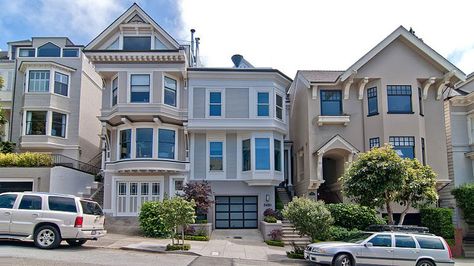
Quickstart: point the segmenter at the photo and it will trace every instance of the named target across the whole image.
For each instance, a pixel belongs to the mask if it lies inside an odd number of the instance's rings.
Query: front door
[[[13,210],[11,223],[10,230],[10,235],[27,236],[33,234],[33,229],[38,219],[42,217],[42,200],[41,196],[31,195],[23,195],[23,196],[17,209]]]
[[[9,234],[10,232],[10,226],[12,214],[12,210],[14,206],[17,196],[16,194],[3,194],[5,195],[0,195],[0,235],[5,234]]]
[[[116,212],[118,216],[134,216],[138,214],[143,203],[147,201],[157,201],[161,200],[161,183],[152,181],[118,181],[116,189]]]
[[[215,196],[215,219],[216,229],[243,228],[249,229],[258,227],[258,204],[258,200],[257,196]]]
[[[392,265],[393,259],[393,253],[394,249],[392,246],[392,238],[391,234],[377,234],[368,241],[373,246],[362,246],[360,250],[360,254],[358,256],[358,264],[367,265],[381,265],[388,266]]]

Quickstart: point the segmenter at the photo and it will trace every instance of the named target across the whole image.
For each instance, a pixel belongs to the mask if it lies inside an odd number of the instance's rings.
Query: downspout
[[[13,82],[12,95],[12,106],[10,114],[9,133],[9,135],[7,141],[10,141],[10,143],[12,139],[12,135],[13,129],[12,131],[13,125],[13,115],[15,112],[15,100],[16,88],[17,72],[17,68],[18,62],[16,58],[15,59],[15,65]],[[21,123],[20,121],[20,126],[22,126]],[[22,121],[24,120],[19,120]]]

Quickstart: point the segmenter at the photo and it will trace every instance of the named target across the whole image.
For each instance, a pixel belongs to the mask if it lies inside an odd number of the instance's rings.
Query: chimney
[[[246,60],[245,60],[243,56],[239,54],[236,54],[232,56],[231,59],[234,64],[234,68],[254,68],[254,67],[251,63]]]
[[[199,50],[200,38],[198,37],[195,38],[196,47],[195,56],[195,60],[196,66],[200,66],[199,57]]]
[[[191,63],[190,61],[191,66],[194,66],[195,60],[194,55],[195,57],[194,50],[194,37],[195,29],[192,29],[190,30],[191,34],[191,41],[190,54],[191,54],[190,59]]]

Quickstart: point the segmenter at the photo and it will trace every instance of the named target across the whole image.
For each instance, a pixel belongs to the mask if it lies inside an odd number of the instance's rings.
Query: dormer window
[[[126,36],[124,37],[123,38],[123,50],[128,51],[147,51],[151,50],[151,37],[149,36],[139,36],[141,37],[133,36]]]
[[[61,48],[51,43],[47,43],[38,48],[38,57],[60,57],[61,55]]]

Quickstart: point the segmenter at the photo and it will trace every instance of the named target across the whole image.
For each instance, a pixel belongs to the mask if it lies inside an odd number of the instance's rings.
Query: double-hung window
[[[130,158],[131,152],[131,136],[132,130],[130,129],[120,130],[120,159],[126,159]]]
[[[54,87],[54,93],[65,96],[68,96],[68,92],[69,76],[58,72],[55,72]]]
[[[380,141],[379,137],[373,137],[375,138],[370,138],[369,141],[369,148],[371,149],[375,148],[379,148],[380,146]]]
[[[151,128],[137,128],[136,131],[136,158],[151,158],[152,156],[153,144],[153,129]]]
[[[269,93],[267,92],[258,92],[257,95],[257,116],[262,117],[268,117],[269,115]]]
[[[222,171],[223,169],[223,142],[219,142],[213,141],[214,142],[209,142],[209,160],[210,164],[209,167],[210,171]]]
[[[115,106],[117,104],[118,100],[118,78],[114,78],[116,79],[113,79],[112,84],[112,106]]]
[[[47,122],[46,124],[47,116],[47,111],[28,111],[26,114],[26,135],[46,135],[46,130]]]
[[[164,79],[164,103],[171,106],[176,107],[177,105],[177,81],[174,79],[165,76]]]
[[[326,116],[335,116],[342,115],[342,94],[340,90],[321,90],[320,92],[321,98],[320,96],[321,102],[321,115]]]
[[[375,87],[371,88],[370,87],[367,91],[368,107],[368,114],[369,116],[378,114],[378,107],[377,92],[377,88]]]
[[[394,113],[405,114],[412,113],[412,103],[411,99],[412,93],[412,89],[410,85],[387,85],[388,105],[388,113]]]
[[[174,159],[175,157],[175,131],[173,130],[163,129],[159,129],[158,134],[158,156],[159,158],[170,159]]]
[[[255,138],[255,166],[256,170],[270,170],[270,139],[268,138]]]
[[[148,74],[132,74],[131,76],[130,89],[130,102],[135,103],[148,103],[150,100],[150,75]]]
[[[247,171],[251,170],[251,141],[250,139],[246,139],[242,141],[242,171]]]
[[[209,95],[209,116],[213,116],[220,117],[222,114],[222,96],[221,92],[210,92]]]
[[[276,95],[276,103],[275,107],[276,117],[281,120],[283,120],[283,97],[277,94]]]
[[[414,137],[410,136],[392,136],[394,137],[389,137],[389,141],[392,146],[399,156],[403,158],[408,158],[412,159],[415,158],[415,141]]]
[[[28,92],[49,92],[50,75],[50,71],[48,70],[32,70],[30,71],[29,71]]]
[[[274,141],[274,165],[275,171],[281,171],[282,166],[281,153],[281,141],[276,139]]]
[[[52,120],[51,135],[53,136],[65,138],[66,134],[66,121],[67,117],[66,114],[59,113],[55,112],[52,112]]]

